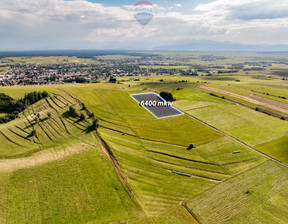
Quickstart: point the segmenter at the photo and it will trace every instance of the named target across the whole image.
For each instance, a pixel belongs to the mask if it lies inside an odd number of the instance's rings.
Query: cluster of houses
[[[33,85],[56,84],[74,83],[95,82],[98,80],[103,80],[107,79],[112,76],[116,77],[131,76],[135,76],[148,75],[148,73],[137,67],[127,69],[123,68],[120,69],[114,66],[102,64],[80,64],[68,63],[66,64],[26,64],[10,65],[9,71],[4,74],[0,75],[0,85],[4,86],[9,85]]]

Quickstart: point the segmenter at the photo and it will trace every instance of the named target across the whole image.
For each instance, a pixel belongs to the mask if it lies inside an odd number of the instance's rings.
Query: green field
[[[285,163],[288,164],[287,149],[288,123],[284,120],[264,114],[233,102],[218,98],[199,91],[199,86],[209,86],[246,96],[250,94],[252,89],[259,91],[261,82],[264,90],[272,94],[287,94],[286,84],[281,84],[279,79],[267,81],[256,79],[251,75],[229,74],[223,79],[204,79],[200,77],[166,76],[141,77],[141,82],[131,80],[126,77],[124,84],[111,84],[107,83],[66,85],[1,87],[0,91],[15,98],[21,98],[28,92],[47,90],[50,96],[38,102],[19,114],[20,118],[0,126],[0,207],[0,223],[58,223],[164,224],[263,223],[288,223],[287,202],[288,172]],[[181,116],[157,119],[132,99],[130,94],[163,90],[172,92],[177,99],[173,105],[186,113]],[[83,113],[86,120],[71,116],[67,112],[70,106],[74,107],[78,114]],[[99,127],[96,131],[91,129],[92,119],[91,112],[99,119]],[[103,60],[125,60],[131,57],[107,56]],[[260,151],[284,163],[273,161],[255,150]],[[186,150],[190,144],[194,145],[194,149]],[[60,60],[60,58],[49,58],[49,60]],[[36,135],[28,137],[34,130]],[[83,109],[83,102],[88,111]],[[40,62],[43,58],[35,58]],[[234,78],[241,81],[235,83]]]
[[[287,210],[287,195],[288,183],[287,179],[288,175],[287,169],[284,168],[271,162],[266,162],[242,174],[232,178],[220,184],[191,200],[188,205],[195,213],[202,223],[280,223],[288,223]]]
[[[103,155],[92,134],[86,138],[86,142],[76,142],[70,146],[62,145],[56,148],[51,149],[45,153],[37,154],[26,159],[21,159],[14,161],[12,165],[7,161],[1,162],[0,186],[1,198],[0,202],[1,206],[0,219],[0,223],[101,223],[105,223],[125,221],[144,218],[139,209],[129,197],[108,161]]]

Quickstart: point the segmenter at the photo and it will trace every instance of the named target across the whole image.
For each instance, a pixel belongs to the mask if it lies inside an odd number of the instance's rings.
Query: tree
[[[51,113],[51,112],[48,112],[47,115],[50,119],[52,114]]]
[[[85,115],[82,113],[81,112],[80,119],[81,121],[85,120]]]
[[[39,123],[39,117],[37,115],[34,120],[36,122],[34,123]]]
[[[75,115],[76,111],[76,110],[72,105],[71,107],[70,105],[69,110],[70,115]]]
[[[162,91],[161,93],[160,91],[160,95],[164,100],[169,101],[174,101],[174,99],[172,93]]]
[[[114,77],[110,77],[109,82],[112,83],[116,83],[117,79]]]
[[[48,92],[47,91],[43,91],[42,94],[42,98],[45,98],[49,96]]]
[[[99,127],[99,119],[97,118],[93,120],[92,126],[93,130],[97,130]]]
[[[187,150],[190,150],[194,148],[194,146],[195,145],[191,144],[187,147]]]

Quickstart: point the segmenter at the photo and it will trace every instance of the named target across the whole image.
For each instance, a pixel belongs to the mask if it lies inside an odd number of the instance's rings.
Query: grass
[[[56,90],[51,86],[44,86],[46,87],[40,86],[15,86],[11,87],[1,87],[1,93],[4,93],[12,97],[16,98],[20,98],[24,97],[25,93],[29,93],[35,91],[41,91],[46,90],[49,94],[55,92]]]
[[[179,205],[168,209],[158,216],[153,217],[153,221],[156,223],[162,224],[198,224],[198,223],[193,217],[184,207]]]
[[[97,145],[90,145],[86,144],[86,148],[81,145],[81,152],[66,157],[60,160],[52,161],[27,168],[16,170],[12,172],[1,173],[0,177],[1,195],[1,207],[0,220],[4,223],[89,223],[107,223],[133,220],[144,217],[141,212],[130,198],[117,177],[113,169],[102,153]],[[90,143],[95,142],[90,136]],[[78,146],[73,144],[72,148]],[[60,147],[62,151],[66,148]]]
[[[182,201],[186,201],[200,194],[220,182],[249,169],[264,161],[263,157],[259,158],[259,154],[227,138],[215,131],[194,120],[186,115],[167,119],[156,119],[144,110],[130,97],[130,93],[125,90],[102,89],[96,86],[86,86],[83,92],[80,87],[65,89],[83,101],[90,110],[100,117],[100,125],[117,130],[116,131],[100,128],[99,132],[112,149],[121,166],[122,170],[141,205],[151,218],[163,223],[165,218],[161,212],[175,206]],[[208,95],[198,94],[208,98],[208,103],[222,104],[222,100],[216,100]],[[172,173],[172,169],[193,175],[189,178]],[[185,150],[190,143],[196,144],[196,149],[189,151]],[[148,140],[145,140],[121,133],[126,132]],[[233,150],[241,150],[241,154],[233,155]],[[171,211],[171,220],[179,212]],[[215,164],[228,164],[222,166],[214,165]],[[184,215],[180,208],[179,215]],[[250,159],[254,161],[245,161]]]
[[[273,157],[287,164],[288,164],[288,153],[287,155],[288,147],[288,137],[287,135],[282,137],[273,139],[271,140],[255,146],[255,148],[256,148],[261,151],[272,156]]]
[[[281,120],[252,110],[239,105],[227,104],[224,106],[220,104],[215,104],[212,106],[203,108],[200,110],[191,110],[186,112],[197,117],[202,120],[235,137],[243,141],[252,146],[254,146],[277,137],[286,135],[288,130],[287,129],[287,122]]]
[[[195,86],[203,84],[199,78],[185,77],[165,76],[159,77],[145,77],[146,85],[131,81],[132,87],[128,88],[128,84],[107,84],[67,85],[36,87],[42,90],[47,88],[52,96],[46,101],[42,101],[27,110],[19,119],[0,126],[0,130],[11,140],[24,146],[19,146],[0,135],[0,152],[2,157],[0,165],[0,204],[4,209],[0,211],[0,222],[13,223],[31,222],[36,223],[120,223],[142,224],[147,223],[144,211],[151,223],[196,223],[197,218],[202,223],[247,223],[255,221],[261,223],[286,222],[285,209],[287,190],[287,170],[268,160],[260,154],[213,129],[186,115],[162,119],[155,118],[131,98],[129,94],[143,92],[138,89],[151,88],[157,91],[164,90],[171,91],[178,99],[173,105],[202,120],[276,158],[286,162],[285,156],[287,133],[286,122],[206,94],[194,90]],[[131,189],[144,212],[138,208],[123,187],[111,165],[100,149],[99,143],[92,132],[86,134],[87,122],[77,122],[77,118],[63,116],[71,104],[81,112],[81,107],[75,99],[61,90],[65,90],[84,103],[86,107],[100,119],[99,133],[111,148]],[[35,111],[44,119],[50,111],[53,117],[35,125],[42,151],[36,152],[40,145],[24,140],[20,135],[31,133],[27,119],[32,122]],[[33,87],[2,88],[5,92],[19,98]],[[243,94],[247,92],[252,79],[243,76],[240,83],[235,83],[235,89]],[[175,83],[164,82],[160,84],[148,83],[162,78]],[[209,80],[208,85],[220,85],[220,80]],[[173,170],[191,175],[190,177],[176,174]],[[186,202],[192,213],[179,203]],[[191,150],[186,149],[192,142],[196,147]],[[185,83],[177,82],[186,78],[191,82]],[[11,160],[8,155],[18,157]],[[233,81],[222,80],[227,84]],[[177,91],[178,86],[184,89]],[[241,153],[234,154],[235,150]]]
[[[201,92],[197,92],[196,90],[192,89],[184,89],[177,91],[173,91],[172,93],[174,97],[175,97],[179,100],[188,100],[201,101],[214,102],[225,103],[226,101]]]
[[[62,93],[62,95],[55,96],[51,93],[49,98],[42,100],[30,107],[20,114],[20,118],[0,126],[0,139],[2,143],[0,147],[0,158],[18,157],[27,156],[36,151],[42,150],[71,140],[88,128],[88,124],[84,121],[78,122],[76,118],[68,117],[64,119],[63,114],[68,110],[70,105],[73,105],[80,112],[80,107],[77,102],[67,94]],[[35,116],[38,112],[40,116],[40,123],[35,123]],[[36,130],[36,136],[30,136],[32,130]],[[48,117],[48,113],[51,113],[51,118]]]
[[[288,173],[286,169],[272,162],[266,162],[240,175],[234,177],[216,186],[194,198],[188,204],[189,208],[195,213],[202,223],[269,223],[279,223],[287,223],[287,200],[286,198],[288,186],[288,180],[287,182]]]

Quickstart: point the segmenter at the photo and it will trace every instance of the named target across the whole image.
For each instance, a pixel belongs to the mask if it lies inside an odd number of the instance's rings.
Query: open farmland
[[[191,200],[188,205],[195,213],[202,223],[280,223],[288,223],[287,210],[287,205],[288,173],[286,169],[270,162],[266,162],[246,172],[220,184]],[[258,198],[260,194],[262,198]],[[234,203],[230,203],[232,199]]]
[[[113,169],[102,153],[92,134],[89,134],[83,142],[75,141],[68,144],[61,145],[52,148],[45,152],[35,154],[31,157],[11,161],[5,160],[0,162],[1,173],[0,178],[1,205],[0,220],[1,223],[93,223],[109,223],[115,221],[125,221],[145,218],[139,209],[129,197],[115,173]]]
[[[118,77],[116,83],[98,79],[98,83],[80,84],[21,86],[1,87],[0,91],[18,100],[33,91],[47,91],[49,96],[29,106],[19,114],[19,118],[0,125],[0,207],[0,223],[58,223],[160,224],[273,223],[288,223],[287,191],[288,163],[287,151],[288,127],[287,120],[271,116],[255,109],[256,105],[254,101],[244,104],[242,99],[248,98],[285,109],[287,102],[287,81],[271,73],[278,67],[273,63],[266,71],[242,71],[216,74],[216,62],[224,70],[231,68],[230,63],[242,62],[247,69],[252,68],[243,56],[225,59],[220,56],[190,55],[182,53],[174,57],[167,53],[163,53],[170,63],[177,61],[177,65],[161,65],[161,56],[151,57],[111,55],[79,60],[75,57],[48,57],[47,62],[51,63],[100,64],[120,74],[125,70],[113,70],[115,65],[126,62],[137,75]],[[180,116],[157,118],[143,107],[131,97],[144,93],[153,93],[157,97],[160,91],[171,92],[176,99],[172,105],[184,113]],[[23,64],[33,62],[32,58],[11,58],[17,63],[23,59]],[[34,63],[41,64],[45,63],[45,57],[36,57]],[[204,70],[196,76],[187,73],[196,71],[196,67]],[[239,99],[226,96],[226,92],[238,95]],[[152,60],[156,65],[147,65],[145,60]],[[137,70],[137,60],[144,64]],[[71,107],[75,109],[75,113],[71,113]],[[260,60],[264,60],[264,56],[259,56]],[[197,63],[194,70],[192,63]],[[169,73],[161,74],[168,69]]]
[[[134,116],[130,113],[140,107],[136,104],[130,104],[131,99],[125,90],[113,90],[114,94],[119,96],[122,100],[121,106],[117,101],[115,96],[109,100],[111,119],[117,121],[108,125],[105,121],[100,122],[101,126],[99,132],[111,148],[122,168],[123,172],[128,177],[128,182],[134,191],[140,203],[149,216],[156,220],[165,220],[159,216],[174,207],[180,214],[183,207],[177,207],[178,202],[186,202],[188,198],[193,198],[221,182],[246,171],[266,161],[266,158],[254,151],[208,128],[189,117],[185,116],[171,118],[158,120],[150,116],[146,116],[147,111],[143,110],[143,115]],[[99,90],[86,88],[87,101],[88,103],[90,94],[97,90],[99,99],[105,97],[110,90]],[[192,151],[186,151],[187,145],[192,142],[196,144],[196,149]],[[173,171],[191,175],[192,176],[188,177],[173,173]],[[76,87],[70,90],[71,94],[79,92]],[[123,114],[124,108],[128,106],[127,110],[129,115]],[[175,123],[179,124],[181,130],[173,127]],[[213,97],[208,98],[213,103],[218,104],[222,102],[213,102]],[[241,154],[233,154],[233,151],[241,151]],[[185,137],[184,133],[187,134],[189,141],[185,141]],[[205,139],[201,140],[201,136],[205,136]],[[187,191],[188,188],[194,189],[191,191]],[[172,137],[178,133],[177,138]],[[183,135],[179,135],[182,130]],[[181,185],[176,184],[181,181]],[[85,102],[85,96],[82,96]],[[88,109],[91,106],[87,104]],[[224,101],[224,105],[228,104]],[[187,129],[184,131],[187,124]]]

